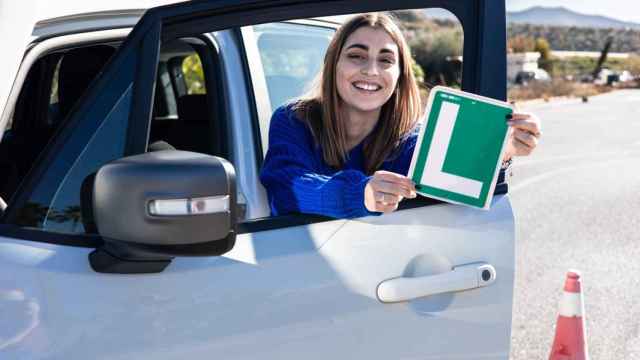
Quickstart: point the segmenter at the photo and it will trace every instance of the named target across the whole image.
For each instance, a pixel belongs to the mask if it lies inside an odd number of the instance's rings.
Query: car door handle
[[[402,302],[437,294],[467,290],[489,285],[495,281],[496,277],[496,270],[492,265],[485,263],[474,263],[455,267],[448,273],[417,277],[399,277],[383,281],[378,285],[377,292],[378,299],[382,302],[387,303]]]

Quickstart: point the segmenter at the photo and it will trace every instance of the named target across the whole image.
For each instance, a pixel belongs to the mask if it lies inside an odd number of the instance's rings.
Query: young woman
[[[277,109],[270,121],[269,146],[260,178],[267,191],[273,216],[294,212],[319,214],[338,218],[363,216],[377,213],[394,211],[402,199],[416,197],[415,186],[407,174],[418,133],[416,125],[422,109],[417,85],[411,69],[410,50],[399,29],[389,17],[375,13],[355,16],[338,29],[327,50],[319,84],[310,95]],[[536,146],[540,131],[540,121],[532,115],[516,113],[508,122],[513,128],[504,160],[510,160],[512,156],[529,154]]]

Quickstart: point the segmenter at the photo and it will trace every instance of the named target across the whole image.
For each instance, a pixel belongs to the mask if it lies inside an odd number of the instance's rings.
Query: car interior
[[[43,56],[31,67],[18,98],[14,113],[0,143],[0,174],[0,199],[9,202],[22,181],[76,104],[117,49],[118,43],[96,44],[56,51]],[[215,123],[214,113],[219,119],[223,114],[218,99],[216,86],[210,76],[218,67],[217,59],[212,52],[212,48],[201,39],[190,38],[176,40],[163,44],[159,61],[154,105],[149,137],[149,151],[172,149],[198,152],[220,156],[225,156],[225,149],[222,122]],[[202,74],[186,70],[189,63],[201,62]]]
[[[155,95],[153,117],[150,128],[149,143],[152,150],[158,142],[163,142],[178,150],[190,151],[220,156],[224,155],[219,133],[221,124],[212,116],[221,114],[216,88],[209,76],[217,65],[211,53],[211,48],[200,39],[180,39],[162,44]],[[201,63],[203,71],[200,75],[188,65]]]
[[[19,95],[11,121],[11,127],[5,130],[0,146],[0,173],[7,175],[0,178],[0,198],[10,199],[20,183],[61,124],[95,77],[115,52],[116,48],[114,44],[99,44],[50,53],[40,58],[32,67],[29,72]]]

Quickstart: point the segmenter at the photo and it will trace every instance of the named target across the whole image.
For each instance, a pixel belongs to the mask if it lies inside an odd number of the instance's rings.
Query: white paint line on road
[[[598,152],[576,155],[569,155],[557,156],[545,158],[534,160],[515,160],[516,164],[514,166],[520,167],[527,166],[535,165],[544,163],[561,161],[570,160],[579,160],[587,158],[600,157],[609,157],[613,155],[618,156],[623,155],[628,155],[629,151],[611,151],[609,152]],[[640,142],[637,143],[640,144]]]
[[[513,186],[509,188],[509,193],[513,193],[522,189],[532,184],[539,182],[548,178],[556,176],[561,174],[570,172],[584,168],[592,168],[593,166],[597,166],[604,165],[611,162],[625,162],[629,160],[627,156],[626,158],[619,158],[609,159],[605,161],[601,161],[578,165],[570,167],[563,168],[555,170],[531,177],[518,184]]]
[[[535,183],[546,179],[566,172],[570,172],[581,168],[590,166],[591,164],[587,165],[583,165],[560,169],[552,171],[535,176],[531,177],[519,184],[509,188],[509,193],[513,193],[518,191],[530,185]]]

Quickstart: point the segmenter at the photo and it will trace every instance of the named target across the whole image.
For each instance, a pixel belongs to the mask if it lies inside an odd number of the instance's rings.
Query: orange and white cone
[[[559,315],[557,320],[555,336],[549,360],[589,360],[586,339],[586,330],[584,320],[584,307],[581,287],[580,274],[576,271],[569,271],[566,277],[563,294],[559,306]]]

